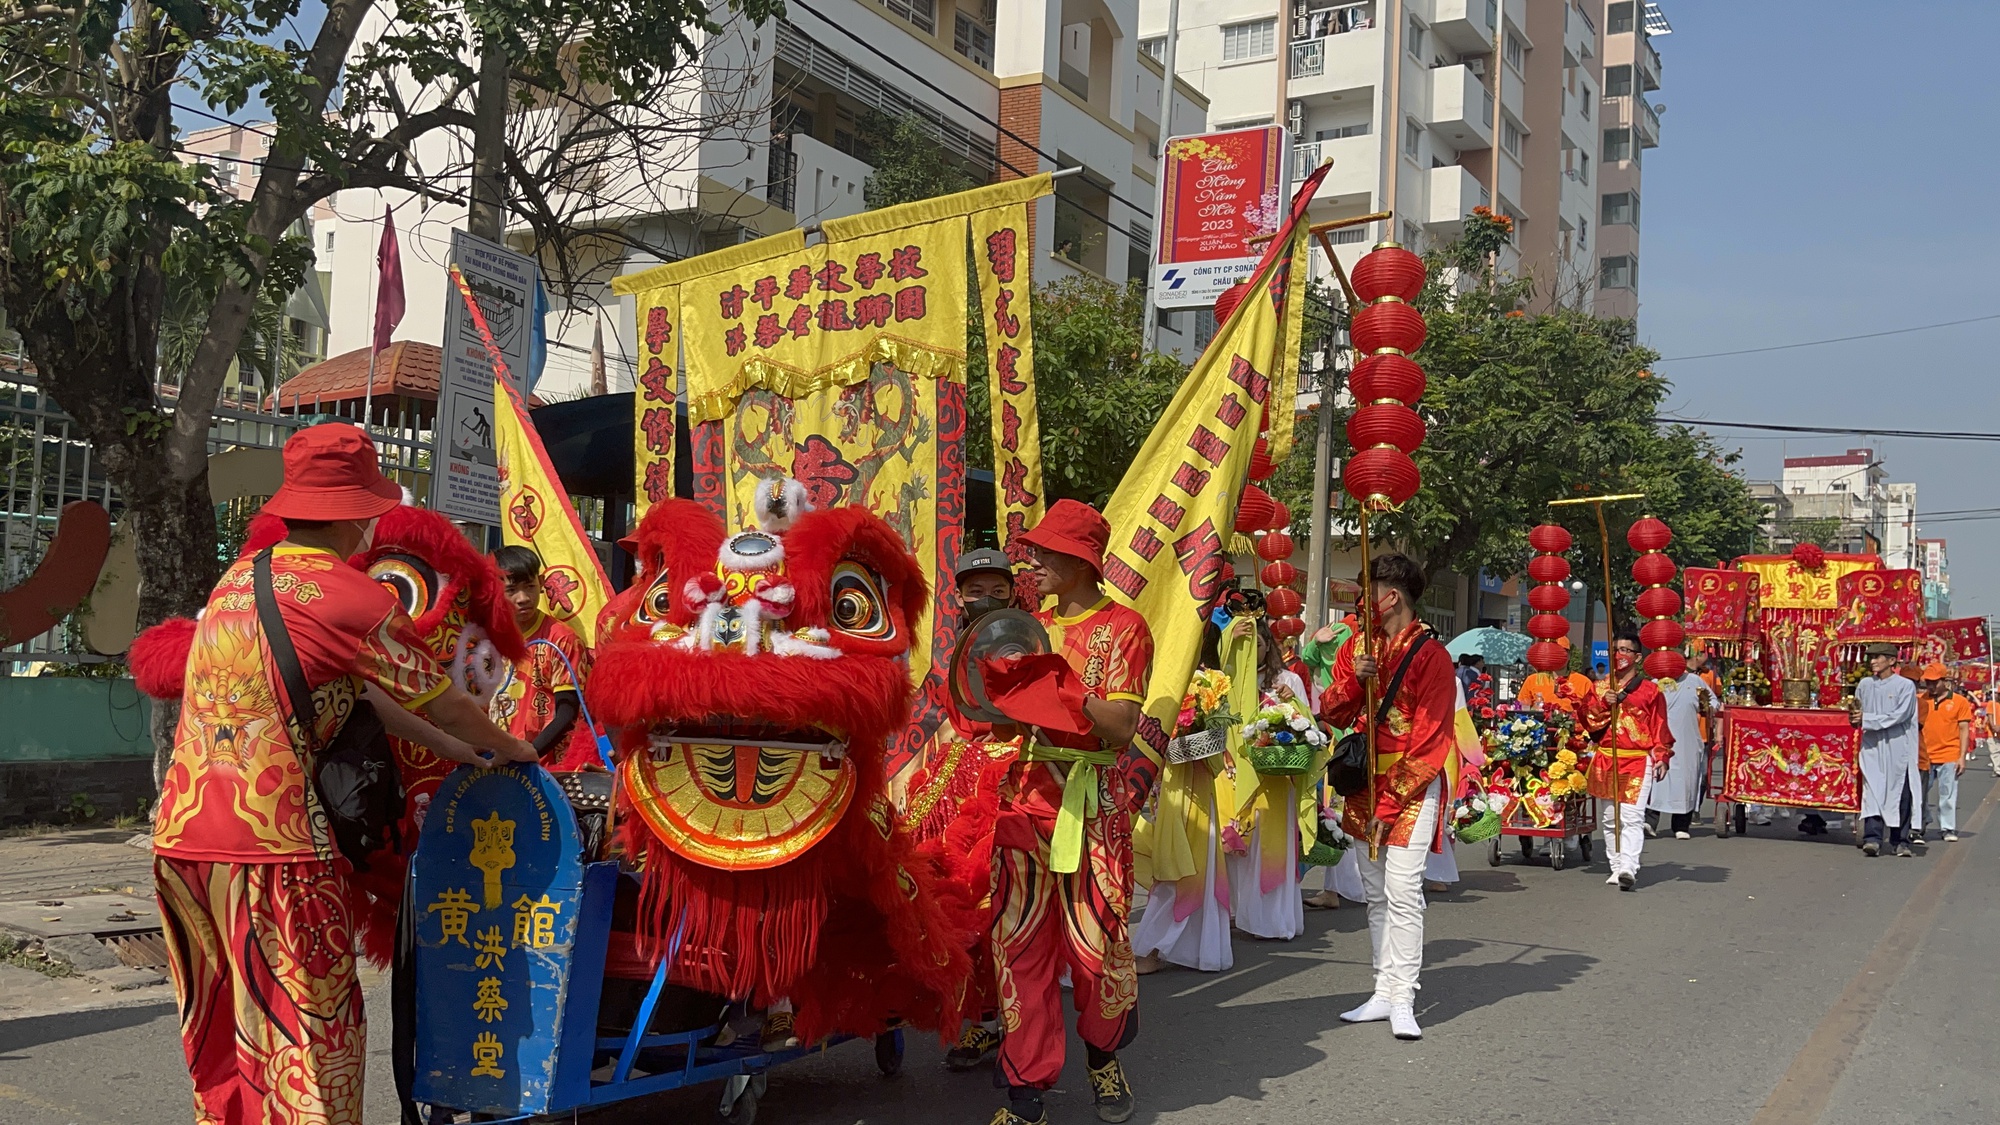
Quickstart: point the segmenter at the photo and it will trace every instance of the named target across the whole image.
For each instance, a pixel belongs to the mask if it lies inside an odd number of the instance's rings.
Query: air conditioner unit
[[[1475,57],[1463,59],[1463,64],[1472,75],[1480,77],[1485,77],[1485,59]]]
[[[1303,136],[1303,130],[1304,105],[1302,101],[1294,99],[1289,101],[1287,105],[1287,128],[1296,136]]]

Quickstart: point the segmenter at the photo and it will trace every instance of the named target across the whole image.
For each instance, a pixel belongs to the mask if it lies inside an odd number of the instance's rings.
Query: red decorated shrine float
[[[1863,647],[1877,642],[1895,645],[1905,664],[1920,657],[1925,638],[1921,573],[1888,569],[1876,555],[1831,553],[1806,543],[1788,555],[1742,555],[1729,567],[1685,571],[1686,635],[1728,665],[1722,721],[1723,761],[1716,813],[1718,832],[1726,832],[1727,805],[1734,804],[1735,831],[1744,831],[1746,803],[1855,815],[1860,809],[1859,732],[1852,686],[1866,673]]]

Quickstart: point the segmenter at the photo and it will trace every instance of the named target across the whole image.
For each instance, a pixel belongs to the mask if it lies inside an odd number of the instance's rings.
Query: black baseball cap
[[[985,571],[997,571],[1011,576],[1013,569],[1011,559],[1002,551],[991,548],[981,548],[962,553],[954,570],[954,579],[962,578],[969,574]]]

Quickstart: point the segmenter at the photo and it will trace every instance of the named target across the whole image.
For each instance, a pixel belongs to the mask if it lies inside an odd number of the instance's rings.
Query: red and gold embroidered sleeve
[[[398,703],[408,709],[415,710],[430,702],[450,686],[450,680],[436,659],[417,637],[411,620],[400,611],[394,611],[363,637],[355,655],[354,673],[369,682],[374,683]]]

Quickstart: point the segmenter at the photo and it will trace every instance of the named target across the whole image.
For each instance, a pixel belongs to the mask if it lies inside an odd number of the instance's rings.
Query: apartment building
[[[1915,522],[1917,487],[1914,483],[1889,481],[1885,466],[1872,449],[1850,449],[1840,455],[1785,457],[1781,481],[1750,481],[1752,493],[1767,507],[1764,530],[1775,552],[1787,552],[1801,542],[1813,541],[1835,552],[1878,554],[1891,569],[1919,568],[1921,562]]]
[[[1208,95],[1212,128],[1270,123],[1281,117],[1297,138],[1296,173],[1329,158],[1334,163],[1313,204],[1316,221],[1394,209],[1394,231],[1360,228],[1336,233],[1337,250],[1348,263],[1385,233],[1418,250],[1456,236],[1471,209],[1484,205],[1515,220],[1516,234],[1500,265],[1536,278],[1538,302],[1595,308],[1606,281],[1605,256],[1636,258],[1637,145],[1658,143],[1657,115],[1618,156],[1629,205],[1612,206],[1604,145],[1608,128],[1643,101],[1628,91],[1621,102],[1608,96],[1605,67],[1613,47],[1630,54],[1645,45],[1647,21],[1666,27],[1654,4],[1642,22],[1629,15],[1633,5],[1579,0],[1181,0],[1176,50],[1176,74]],[[1170,0],[1142,0],[1141,21],[1147,53],[1162,56]],[[1614,252],[1601,243],[1606,213],[1622,230]],[[1608,275],[1624,294],[1635,284],[1636,268]],[[1658,55],[1652,52],[1641,80],[1658,87]],[[1601,310],[1629,316],[1637,296],[1625,305]]]
[[[1118,282],[1143,274],[1151,239],[1159,138],[1205,128],[1208,102],[1191,84],[1178,83],[1167,129],[1157,124],[1163,69],[1138,51],[1138,0],[796,0],[781,18],[756,27],[738,19],[701,38],[703,67],[659,96],[662,118],[696,123],[676,143],[605,165],[566,189],[589,199],[588,222],[609,229],[588,289],[567,304],[556,294],[547,325],[553,343],[543,385],[559,394],[582,386],[594,317],[605,317],[610,385],[630,385],[633,304],[608,292],[611,276],[860,211],[881,122],[908,118],[977,183],[1079,167],[1034,212],[1037,280],[1087,273]],[[334,245],[334,352],[368,345],[375,241],[385,206],[395,206],[409,302],[400,338],[440,340],[446,289],[442,266],[451,228],[463,225],[464,208],[368,190],[341,194],[341,231]],[[1184,313],[1165,322],[1162,346],[1192,351],[1195,316]],[[560,129],[554,111],[551,122],[522,121],[516,130]],[[433,166],[463,164],[463,154],[438,151]]]
[[[1602,88],[1600,188],[1601,205],[1597,255],[1598,269],[1596,309],[1602,315],[1636,319],[1639,307],[1639,238],[1641,215],[1641,173],[1645,151],[1659,146],[1663,105],[1652,98],[1662,83],[1662,62],[1654,41],[1672,31],[1658,3],[1614,0],[1602,3]]]
[[[1923,538],[1917,540],[1917,568],[1922,571],[1926,618],[1933,620],[1944,620],[1951,618],[1949,572],[1947,560],[1947,541],[1943,538]]]

